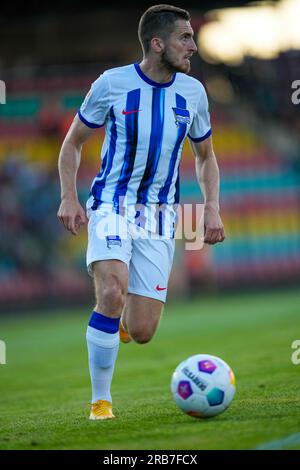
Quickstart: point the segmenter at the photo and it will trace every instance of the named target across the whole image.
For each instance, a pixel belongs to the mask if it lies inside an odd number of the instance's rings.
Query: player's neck
[[[161,64],[155,63],[155,62],[144,57],[141,63],[139,64],[140,68],[145,75],[152,80],[158,83],[167,83],[171,81],[173,77],[174,73],[171,71],[167,69]]]

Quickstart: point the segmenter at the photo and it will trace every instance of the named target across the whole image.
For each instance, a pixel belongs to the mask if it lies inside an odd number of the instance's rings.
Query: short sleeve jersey
[[[105,137],[101,152],[101,170],[92,182],[90,195],[87,204],[88,211],[106,207],[122,214],[125,207],[127,216],[146,229],[167,236],[174,234],[176,214],[176,205],[179,201],[179,167],[184,140],[187,136],[194,142],[203,141],[211,135],[211,128],[207,97],[204,87],[198,80],[183,73],[176,73],[169,83],[156,83],[144,74],[137,63],[105,71],[92,85],[78,112],[79,117],[83,123],[92,128],[105,127]]]

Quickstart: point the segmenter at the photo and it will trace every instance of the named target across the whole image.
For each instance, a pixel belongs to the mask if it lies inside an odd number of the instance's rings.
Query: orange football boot
[[[124,343],[128,343],[133,340],[132,339],[131,337],[126,330],[125,330],[121,320],[120,319],[119,326],[119,331],[120,341]]]
[[[91,407],[91,411],[89,419],[94,420],[103,420],[107,419],[116,418],[115,417],[112,412],[112,404],[109,402],[105,400],[98,400],[98,401],[92,404]]]

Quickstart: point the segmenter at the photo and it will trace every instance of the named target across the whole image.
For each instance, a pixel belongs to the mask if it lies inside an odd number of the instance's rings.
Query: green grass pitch
[[[112,387],[115,420],[100,422],[88,421],[90,392],[85,336],[86,325],[90,314],[90,310],[64,311],[55,314],[44,312],[12,318],[0,317],[0,339],[5,341],[7,350],[7,365],[0,365],[0,449],[200,449],[251,449],[263,444],[282,439],[299,432],[300,414],[300,365],[291,364],[292,342],[300,337],[300,291],[229,295],[190,301],[168,303],[155,338],[147,345],[121,344]],[[170,379],[173,371],[180,361],[196,353],[207,353],[219,356],[229,363],[235,373],[237,381],[237,393],[230,408],[222,414],[208,420],[197,420],[186,415],[177,408],[170,394]],[[300,441],[287,441],[286,447],[300,449]]]

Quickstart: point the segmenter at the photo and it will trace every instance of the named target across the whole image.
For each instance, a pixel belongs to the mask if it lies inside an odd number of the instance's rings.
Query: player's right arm
[[[61,188],[61,203],[57,215],[59,219],[63,224],[73,235],[77,235],[79,228],[87,222],[87,218],[85,212],[78,199],[76,183],[77,173],[80,165],[81,157],[81,150],[84,143],[91,135],[96,130],[87,126],[79,119],[78,115],[76,115],[65,138],[61,148],[58,163]]]

